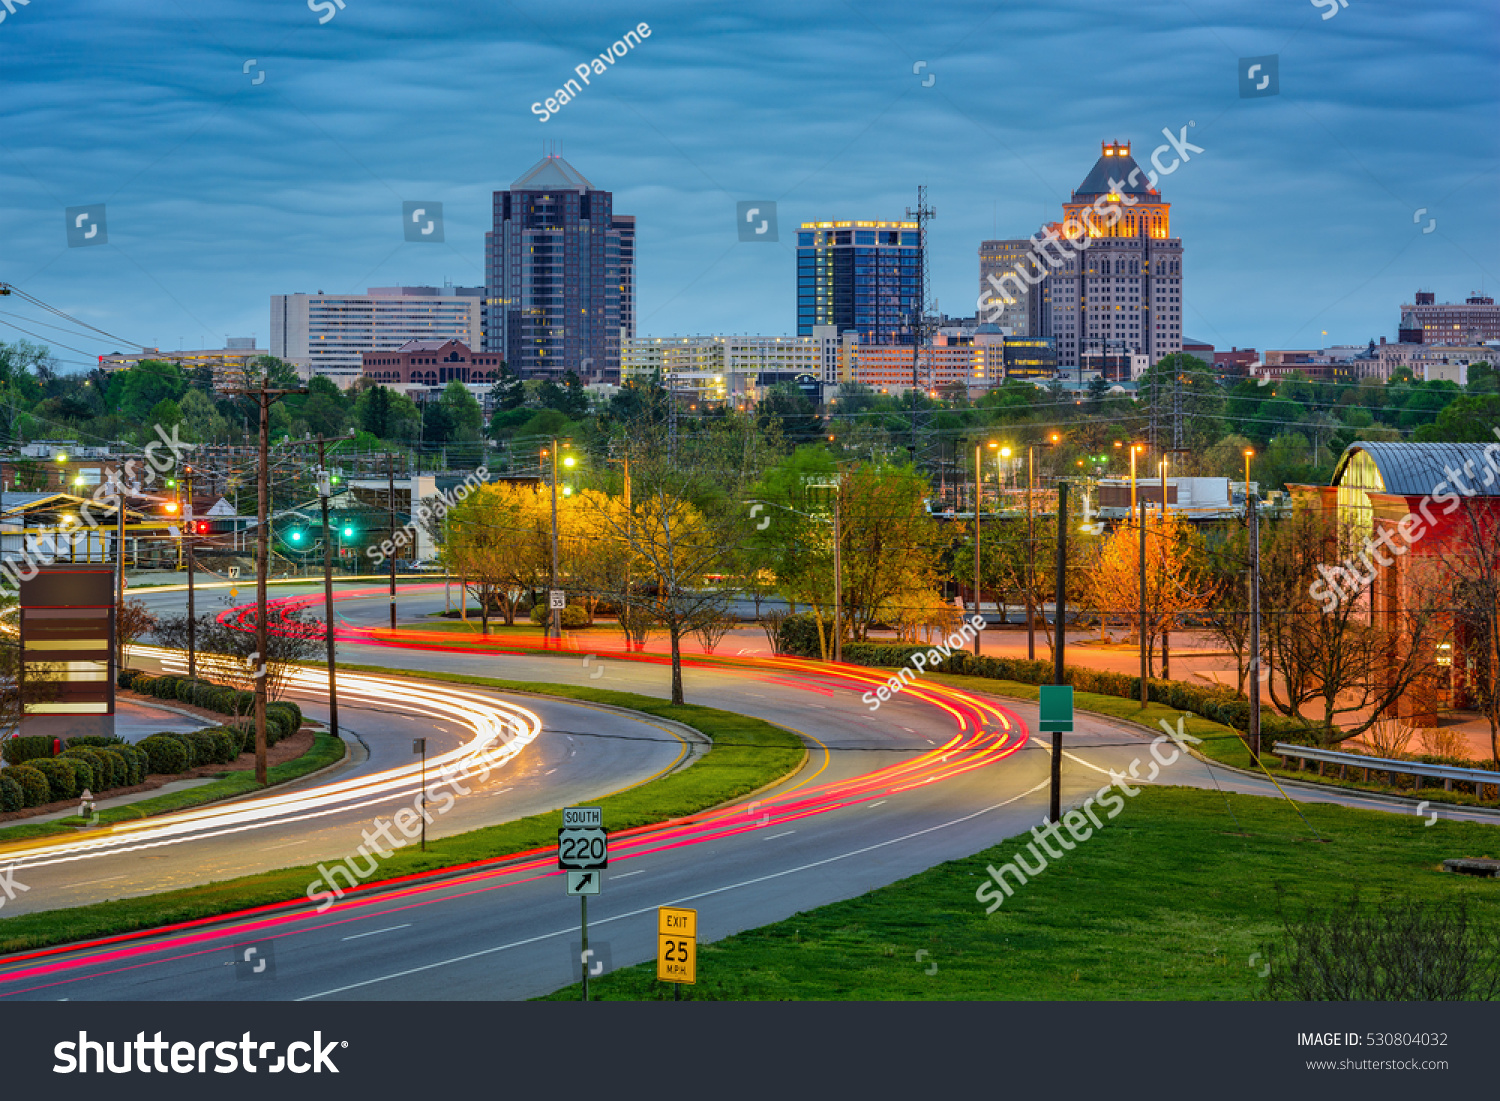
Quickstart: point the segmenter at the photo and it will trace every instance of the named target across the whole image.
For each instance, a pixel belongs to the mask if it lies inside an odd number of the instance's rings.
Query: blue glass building
[[[916,222],[840,222],[803,222],[799,228],[797,254],[797,335],[812,336],[814,326],[833,325],[840,334],[856,330],[862,344],[911,344],[910,319],[921,300],[924,257]]]

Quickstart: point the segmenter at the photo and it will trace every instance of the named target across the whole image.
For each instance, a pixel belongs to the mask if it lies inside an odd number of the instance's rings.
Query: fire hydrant
[[[78,815],[87,821],[93,818],[95,814],[95,806],[93,794],[90,789],[85,788],[81,794],[81,800]]]

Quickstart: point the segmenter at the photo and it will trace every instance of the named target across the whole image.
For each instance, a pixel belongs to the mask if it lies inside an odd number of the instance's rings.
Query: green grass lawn
[[[617,830],[695,813],[748,794],[798,769],[808,753],[798,735],[771,723],[711,708],[673,705],[652,697],[590,688],[427,673],[416,675],[370,666],[340,666],[346,669],[539,693],[629,708],[688,725],[713,738],[713,748],[692,766],[598,800],[608,827]],[[0,919],[0,953],[71,942],[234,912],[242,909],[304,898],[307,886],[318,874],[314,866],[309,865],[147,896]],[[445,868],[556,844],[561,810],[429,841],[427,853],[403,848],[382,863],[379,878],[386,879]],[[357,830],[350,826],[350,849],[358,843]]]
[[[1307,905],[1342,901],[1356,885],[1367,902],[1392,897],[1443,899],[1466,893],[1478,918],[1500,928],[1500,882],[1443,873],[1442,858],[1500,854],[1500,827],[1442,821],[1427,829],[1420,818],[1307,804],[1302,810],[1326,843],[1317,842],[1285,801],[1248,796],[1223,797],[1211,790],[1143,789],[1112,822],[1049,866],[990,914],[974,895],[991,863],[998,867],[1024,846],[1017,838],[865,895],[711,943],[699,943],[698,986],[685,988],[684,997],[721,1000],[1251,999],[1266,987],[1249,960],[1280,932],[1278,889],[1293,917]],[[669,999],[671,992],[655,980],[654,962],[591,980],[591,997],[615,1000]],[[710,907],[733,909],[733,894],[698,902],[701,919]],[[555,992],[551,999],[577,1000],[577,986]]]
[[[1375,773],[1369,782],[1352,774],[1341,780],[1335,768],[1320,777],[1315,768],[1299,773],[1295,764],[1285,766],[1269,751],[1275,739],[1265,738],[1262,757],[1264,772],[1253,762],[1243,737],[1233,728],[1187,713],[1183,729],[1188,734],[1203,740],[1193,748],[1206,757],[1229,766],[1270,775],[1279,781],[1289,779],[1366,792],[1397,795],[1439,803],[1495,807],[1495,799],[1482,800],[1474,793],[1444,790],[1440,781],[1430,781],[1418,790],[1411,776],[1398,776],[1396,784],[1388,783],[1384,773]],[[1185,713],[1154,701],[1143,710],[1137,701],[1109,695],[1075,692],[1075,708],[1142,726],[1161,734],[1160,721],[1166,720],[1174,728]],[[1037,685],[980,677],[929,673],[930,679],[979,694],[1030,700],[1039,699]]]
[[[211,783],[100,811],[98,824],[107,825],[187,809],[261,790],[252,769],[223,773]],[[342,760],[346,752],[345,743],[322,730],[316,733],[312,746],[302,756],[267,769],[268,786],[273,786],[303,777]],[[73,816],[50,822],[14,825],[0,828],[0,844],[79,833],[84,825],[84,818]]]

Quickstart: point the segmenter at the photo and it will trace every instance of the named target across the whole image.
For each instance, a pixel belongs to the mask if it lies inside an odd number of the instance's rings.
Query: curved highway
[[[1010,704],[919,681],[872,713],[860,697],[886,678],[872,670],[788,661],[691,661],[684,672],[687,700],[765,718],[804,733],[813,751],[801,772],[739,806],[614,835],[602,893],[590,900],[591,970],[654,958],[656,906],[685,905],[699,909],[700,941],[709,941],[882,886],[945,861],[964,857],[1038,825],[1046,815],[1050,745],[1027,734],[1035,705]],[[466,872],[349,893],[331,907],[301,904],[95,944],[10,957],[0,965],[0,997],[39,999],[485,999],[534,997],[576,979],[579,965],[578,902],[566,896],[553,850],[523,854]],[[474,652],[467,649],[392,647],[365,633],[388,615],[387,596],[366,586],[340,599],[341,661],[537,681],[584,683],[663,697],[669,679],[659,657],[636,661],[552,652]],[[1281,797],[1270,782],[1172,752],[1150,753],[1151,734],[1082,715],[1066,742],[1063,805],[1079,805],[1118,772],[1142,781]],[[277,961],[272,980],[239,983],[229,962],[248,943]],[[1411,812],[1404,801],[1299,787],[1296,798]],[[401,616],[409,621],[442,606],[441,585],[402,590]],[[544,730],[507,768],[547,750],[551,738]],[[590,739],[577,755],[599,755],[606,739]],[[552,808],[577,800],[550,791]],[[1495,817],[1452,808],[1451,817]]]

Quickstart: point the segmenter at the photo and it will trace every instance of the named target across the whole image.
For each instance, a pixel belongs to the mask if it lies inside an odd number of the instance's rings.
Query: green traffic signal
[[[345,538],[352,538],[355,534],[355,528],[351,525],[345,525],[342,530],[342,536]]]
[[[293,530],[289,535],[290,540],[295,543],[299,543],[302,541],[304,533],[300,530]]]

